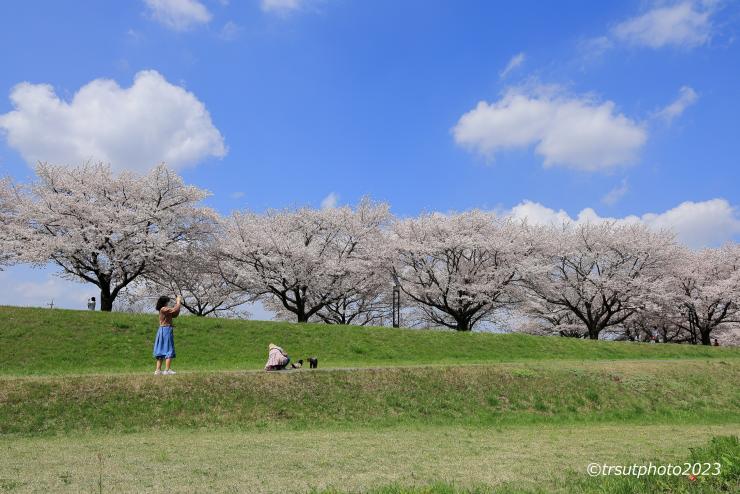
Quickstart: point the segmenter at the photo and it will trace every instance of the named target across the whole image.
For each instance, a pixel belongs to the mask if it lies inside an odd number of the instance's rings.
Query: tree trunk
[[[304,323],[308,322],[308,316],[305,309],[305,305],[303,301],[298,295],[298,292],[296,291],[296,304],[295,312],[298,323]]]
[[[594,340],[598,340],[600,330],[596,328],[588,327],[588,335],[589,339]]]
[[[707,345],[707,346],[711,345],[711,330],[706,330],[700,329],[701,335],[701,344],[703,345]]]
[[[456,318],[456,330],[459,331],[469,331],[471,330],[469,318]]]
[[[303,310],[298,312],[296,312],[297,320],[298,323],[304,323],[308,322],[308,317]]]
[[[101,287],[100,300],[100,310],[102,311],[111,312],[112,310],[114,298],[112,297],[109,289],[107,290]]]
[[[308,322],[309,315],[307,314],[305,300],[303,296],[305,290],[301,291],[300,289],[294,289],[295,304],[295,308],[294,313],[296,314],[297,322],[300,323],[304,323]]]

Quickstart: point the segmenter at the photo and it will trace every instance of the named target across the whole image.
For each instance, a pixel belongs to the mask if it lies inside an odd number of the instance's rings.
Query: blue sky
[[[30,0],[0,3],[0,174],[26,180],[36,159],[71,163],[86,157],[111,161],[113,167],[143,170],[168,156],[188,181],[214,192],[208,203],[225,214],[232,210],[355,202],[364,195],[389,202],[396,214],[486,208],[545,221],[552,218],[635,217],[652,225],[672,227],[693,247],[740,239],[740,160],[737,149],[740,132],[740,5],[729,1],[522,1],[164,0],[118,2]],[[52,271],[13,267],[0,274],[0,281],[12,288],[0,294],[0,303],[41,305],[56,292],[62,305],[73,306],[92,289],[50,278]]]

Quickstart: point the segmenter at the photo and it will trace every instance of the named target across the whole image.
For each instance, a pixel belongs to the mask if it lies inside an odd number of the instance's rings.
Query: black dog
[[[314,369],[318,367],[318,359],[315,357],[310,357],[308,358],[309,364],[311,369]]]
[[[295,363],[291,363],[291,366],[293,369],[297,369],[301,368],[303,364],[303,360],[301,359],[300,359]]]

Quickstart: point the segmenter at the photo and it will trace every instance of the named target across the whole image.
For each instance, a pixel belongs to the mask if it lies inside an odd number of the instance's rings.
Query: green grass
[[[504,484],[496,487],[485,486],[469,487],[458,487],[452,484],[439,482],[426,486],[418,487],[403,486],[396,484],[362,491],[365,494],[503,494],[526,493],[534,494],[553,493],[582,494],[619,493],[630,494],[635,493],[646,494],[735,493],[740,491],[740,442],[737,436],[712,437],[708,444],[702,447],[692,448],[689,456],[673,464],[680,465],[681,469],[697,465],[698,471],[705,467],[698,465],[711,465],[707,471],[713,471],[715,462],[721,466],[718,474],[700,475],[690,479],[688,475],[655,475],[639,477],[627,476],[607,476],[591,478],[580,473],[571,472],[564,478],[557,478],[546,487],[535,485],[524,488],[519,485]],[[334,489],[313,490],[311,494],[340,494],[348,492]],[[654,460],[655,465],[667,465],[667,461]]]
[[[455,426],[341,431],[157,431],[129,434],[78,434],[67,436],[20,438],[0,444],[0,492],[50,492],[61,493],[98,492],[99,479],[103,492],[203,492],[294,493],[320,492],[390,494],[424,494],[537,492],[541,493],[666,492],[647,489],[603,489],[607,485],[625,483],[616,479],[586,478],[585,470],[588,463],[626,464],[689,461],[688,449],[705,445],[712,436],[738,435],[740,428],[726,425],[652,425],[625,427],[612,425],[544,426],[489,428]],[[724,457],[736,463],[737,447],[723,442],[718,448],[699,455],[702,461],[722,461],[726,481],[732,481],[731,470]],[[684,477],[671,480],[671,486],[689,484]],[[629,483],[633,488],[652,484],[642,481]]]
[[[650,459],[677,460],[715,435],[738,436],[740,426],[740,349],[595,341],[513,335],[477,334],[182,317],[176,324],[176,376],[152,376],[151,348],[157,324],[156,316],[0,307],[0,492],[320,492],[390,494],[430,494],[540,492],[734,492],[738,475],[689,484],[682,480],[587,478],[583,470],[590,461],[613,463]],[[295,359],[314,355],[320,358],[320,369],[262,373],[269,341],[283,346]],[[728,466],[737,463],[737,441],[722,438],[691,454],[728,458]]]
[[[621,422],[626,423],[717,423],[740,422],[740,361],[686,361],[681,362],[629,361],[578,363],[554,362],[445,367],[384,368],[353,370],[307,370],[279,373],[248,372],[186,373],[173,376],[155,376],[142,374],[11,378],[0,379],[0,434],[33,435],[102,430],[115,431],[138,431],[163,428],[177,429],[230,428],[239,430],[274,429],[304,430],[317,427],[347,429],[362,427],[382,428],[400,425],[453,424],[481,426],[494,424],[575,423]]]
[[[734,359],[740,357],[740,350],[733,348],[575,340],[555,337],[537,337],[519,334],[502,335],[334,326],[182,317],[176,321],[175,339],[178,357],[176,361],[178,370],[234,370],[261,369],[265,363],[268,343],[273,342],[282,346],[294,359],[318,355],[321,367],[373,367],[408,365],[493,363],[497,362],[559,360],[677,359]],[[152,368],[151,349],[157,326],[156,314],[150,315],[22,308],[0,307],[0,375],[30,375],[145,372]]]

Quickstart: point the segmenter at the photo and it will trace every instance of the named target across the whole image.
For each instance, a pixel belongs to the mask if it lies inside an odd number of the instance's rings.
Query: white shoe
[[[177,373],[175,371],[170,369],[171,370],[167,370],[163,371],[163,374],[166,375],[173,375]]]
[[[154,375],[158,375],[162,374],[162,371],[160,370],[155,370]]]

